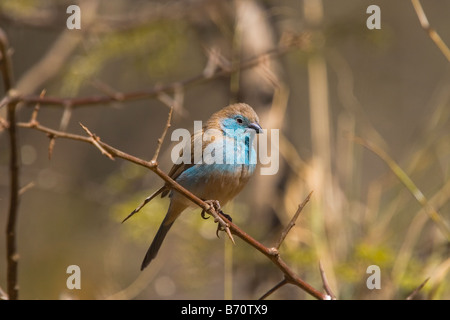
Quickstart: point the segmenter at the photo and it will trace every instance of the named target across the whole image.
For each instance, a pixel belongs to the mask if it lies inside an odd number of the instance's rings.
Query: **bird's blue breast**
[[[231,137],[224,135],[218,139],[217,137],[204,148],[202,160],[184,171],[177,177],[176,181],[203,199],[215,199],[224,204],[235,196],[243,188],[254,171],[256,166],[256,153],[252,141],[252,137],[248,136]]]
[[[203,155],[201,161],[184,171],[179,178],[187,179],[191,180],[207,179],[209,175],[230,175],[235,176],[236,174],[241,175],[252,175],[256,166],[256,153],[252,143],[251,137],[247,136],[236,138],[232,138],[224,136],[223,138],[216,138],[203,149]]]

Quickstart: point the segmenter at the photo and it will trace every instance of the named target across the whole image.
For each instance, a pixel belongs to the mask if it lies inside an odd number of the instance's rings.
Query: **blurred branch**
[[[450,62],[450,50],[449,48],[441,38],[439,35],[430,25],[426,15],[419,0],[411,0],[415,11],[417,15],[422,28],[426,31],[429,36],[437,46],[444,55],[449,62]]]
[[[391,170],[410,192],[423,208],[424,208],[431,219],[439,228],[447,240],[450,241],[450,230],[442,217],[430,203],[424,195],[411,179],[395,161],[383,150],[377,146],[366,140],[355,136],[355,142],[365,147],[374,153],[382,159],[388,166]]]
[[[21,196],[30,189],[34,187],[35,187],[35,182],[32,181],[30,182],[26,185],[24,187],[20,188],[18,193],[19,195],[20,196]]]
[[[153,1],[138,3],[137,4],[131,3],[127,6],[127,10],[117,14],[109,12],[103,15],[101,11],[96,15],[94,23],[84,27],[79,31],[86,35],[99,35],[107,33],[127,31],[141,27],[149,22],[180,19],[202,8],[208,0],[200,1],[165,1],[160,3]],[[9,26],[18,26],[51,31],[60,31],[65,24],[67,18],[64,14],[67,6],[75,1],[59,1],[48,2],[44,8],[36,7],[24,14],[19,14],[16,12],[0,11],[0,21]],[[86,6],[93,0],[88,0],[77,4],[83,9],[83,19]]]
[[[7,295],[0,286],[0,300],[8,300],[8,296]]]
[[[399,248],[395,261],[392,267],[392,278],[400,280],[402,276],[406,274],[406,270],[410,262],[413,252],[414,247],[419,239],[417,235],[421,234],[423,228],[428,220],[428,216],[423,212],[427,209],[422,207],[413,217],[404,238],[403,242]],[[450,199],[450,180],[448,180],[441,189],[437,191],[429,200],[430,205],[438,210]]]
[[[335,250],[338,242],[327,241],[337,236],[335,224],[339,220],[342,213],[338,208],[339,200],[334,186],[332,165],[333,161],[331,153],[334,135],[331,117],[329,73],[325,53],[325,34],[323,30],[323,25],[325,20],[323,0],[302,0],[303,17],[308,28],[313,29],[312,38],[317,44],[313,55],[308,56],[307,63],[307,75],[309,99],[310,134],[311,138],[311,163],[313,175],[307,182],[317,192],[313,210],[317,213],[313,215],[311,224],[314,238],[314,245],[317,253],[327,267],[329,281],[335,288],[337,281],[334,271],[332,254]]]
[[[119,95],[113,94],[71,98],[49,97],[43,97],[35,95],[22,95],[16,91],[12,95],[10,94],[2,99],[0,103],[0,108],[11,102],[17,103],[22,102],[28,104],[42,103],[40,105],[59,106],[70,106],[73,108],[85,106],[108,104],[107,103],[139,100],[157,97],[164,93],[178,93],[181,87],[185,87],[210,81],[222,77],[228,76],[238,70],[249,69],[254,67],[270,59],[286,53],[291,48],[297,45],[296,43],[289,43],[286,45],[281,45],[258,56],[249,59],[232,68],[218,69],[211,73],[207,73],[203,72],[197,75],[187,79],[164,85],[158,85],[148,90],[144,90],[122,93]]]
[[[413,300],[413,299],[417,294],[425,285],[429,280],[430,278],[428,277],[409,295],[408,296],[406,299],[407,300]]]
[[[17,300],[19,291],[17,282],[18,256],[16,245],[16,230],[19,202],[19,158],[17,141],[16,122],[16,110],[17,102],[9,102],[7,105],[7,120],[8,125],[7,130],[9,134],[10,155],[9,160],[10,188],[10,192],[9,207],[6,230],[7,264],[7,289],[9,300]],[[0,48],[1,70],[5,92],[9,91],[13,88],[14,84],[9,48],[9,43],[6,35],[2,29],[0,29]]]
[[[36,120],[35,122],[19,123],[19,127],[34,129],[45,133],[55,138],[62,138],[85,142],[96,146],[98,145],[112,156],[126,160],[149,169],[159,176],[163,180],[174,190],[183,195],[206,212],[213,216],[223,229],[229,228],[232,234],[236,235],[250,245],[262,253],[268,258],[283,272],[286,282],[296,285],[314,297],[321,300],[325,299],[325,295],[315,289],[296,275],[292,269],[282,260],[276,248],[269,248],[263,245],[242,230],[230,221],[213,206],[207,202],[202,200],[180,185],[159,168],[158,162],[154,160],[148,161],[135,157],[111,146],[103,142],[97,137],[93,139],[94,134],[90,133],[88,137],[55,130],[49,128],[41,125]]]

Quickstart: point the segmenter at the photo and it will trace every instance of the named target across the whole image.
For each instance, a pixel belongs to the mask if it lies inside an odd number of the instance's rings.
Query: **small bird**
[[[222,207],[237,195],[244,187],[255,170],[256,162],[256,156],[251,133],[258,133],[262,131],[257,114],[247,103],[237,103],[228,106],[213,114],[199,132],[191,133],[191,159],[190,163],[175,164],[171,169],[168,175],[178,183],[204,201],[211,200],[218,201]],[[126,220],[159,194],[163,197],[170,195],[170,204],[168,210],[146,254],[141,266],[142,271],[156,256],[164,239],[174,222],[184,210],[196,205],[180,193],[171,190],[170,185],[166,184],[150,196],[123,221]],[[203,155],[202,160],[194,164],[194,143],[201,141]],[[206,157],[217,156],[216,152],[223,153],[223,162],[211,163]],[[207,132],[215,132],[209,140],[204,138]],[[230,155],[234,155],[231,162]]]

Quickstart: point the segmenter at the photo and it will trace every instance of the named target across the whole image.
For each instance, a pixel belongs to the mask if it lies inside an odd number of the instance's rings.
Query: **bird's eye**
[[[242,124],[243,122],[242,118],[237,118],[236,121],[237,123]]]

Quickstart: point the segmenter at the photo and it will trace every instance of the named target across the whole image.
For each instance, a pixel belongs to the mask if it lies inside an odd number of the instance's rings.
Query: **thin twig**
[[[311,191],[307,197],[305,199],[299,206],[296,212],[290,221],[281,234],[280,238],[277,243],[275,247],[278,250],[289,232],[295,224],[298,217],[305,206],[309,201],[312,195],[313,191]]]
[[[263,300],[265,299],[274,292],[289,282],[285,278],[277,284],[260,297],[259,300]]]
[[[27,191],[35,186],[35,181],[34,183],[33,181],[29,183],[23,187],[19,189],[19,196],[21,196]]]
[[[429,23],[425,13],[419,0],[411,0],[415,11],[417,15],[422,28],[424,29],[432,40],[437,46],[444,55],[449,62],[450,62],[450,50],[449,48],[441,38],[437,32],[431,27]]]
[[[49,134],[48,136],[50,140],[49,142],[48,151],[48,159],[51,160],[55,144],[56,140],[55,136]]]
[[[37,119],[38,113],[40,109],[40,103],[36,103],[36,104],[32,113],[30,122],[35,123],[33,122],[37,122]],[[46,91],[45,89],[41,91],[40,97],[43,98],[45,95]]]
[[[171,121],[173,110],[173,105],[170,109],[168,116],[168,118],[164,129],[161,136],[158,140],[157,147],[154,155],[152,159],[152,161],[154,161],[156,162],[160,152],[161,147],[168,130],[169,129],[171,125]]]
[[[319,261],[319,268],[323,284],[324,289],[330,298],[332,300],[336,300],[336,296],[329,285],[324,269],[321,261]]]
[[[425,285],[430,279],[430,277],[428,277],[409,295],[408,296],[406,299],[407,300],[412,300],[417,294]]]
[[[112,160],[114,160],[114,157],[99,144],[99,139],[97,136],[90,132],[91,131],[80,122],[80,126],[86,131],[91,138],[92,142],[92,144],[96,146],[101,152],[101,153],[105,155]]]

